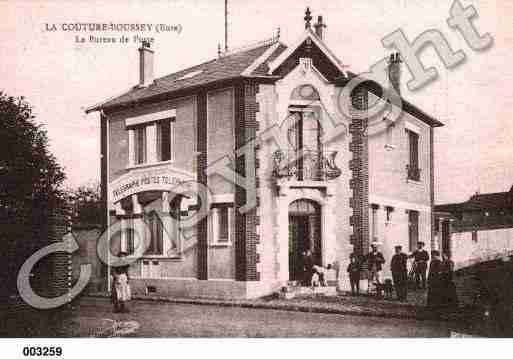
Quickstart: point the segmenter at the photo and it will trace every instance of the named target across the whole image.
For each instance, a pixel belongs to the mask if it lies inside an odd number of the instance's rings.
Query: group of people
[[[332,269],[333,265],[329,264],[325,267],[322,266],[315,263],[311,250],[306,250],[303,254],[303,273],[304,271],[303,280],[303,285],[308,286],[316,287],[321,286],[327,286],[326,277],[326,271]]]
[[[390,265],[393,287],[399,301],[407,301],[407,296],[409,277],[407,264],[409,259],[413,258],[412,270],[416,289],[428,289],[427,305],[431,307],[446,307],[457,306],[457,300],[456,289],[453,280],[454,264],[445,253],[441,259],[439,251],[435,250],[431,251],[431,262],[429,253],[425,250],[423,242],[418,242],[417,249],[410,254],[403,253],[401,245],[395,246],[395,253],[392,257]],[[382,287],[387,290],[386,285],[383,281],[381,273],[385,262],[385,258],[378,248],[378,244],[372,243],[370,252],[365,256],[359,256],[353,253],[350,256],[350,262],[347,268],[349,276],[352,295],[358,295],[360,291],[359,285],[364,264],[366,264],[368,276],[369,290],[374,284],[379,291]],[[428,264],[429,262],[429,273],[427,276]]]
[[[446,254],[440,257],[440,252],[436,250],[431,251],[431,261],[428,253],[424,248],[424,242],[418,242],[418,248],[409,255],[403,252],[400,245],[395,246],[395,253],[392,257],[390,267],[392,275],[392,281],[398,301],[407,301],[408,279],[408,259],[413,258],[412,270],[416,289],[428,289],[427,303],[428,307],[453,307],[458,305],[456,290],[453,279],[454,264]],[[361,275],[365,263],[367,268],[369,289],[375,284],[377,289],[384,286],[381,272],[386,261],[383,255],[378,248],[378,244],[372,243],[370,252],[364,256],[360,256],[354,253],[350,254],[350,262],[347,268],[349,276],[352,295],[359,295]],[[128,312],[127,303],[131,298],[131,292],[129,282],[128,265],[118,265],[112,267],[111,273],[112,279],[111,294],[115,312]],[[329,264],[325,267],[315,264],[311,251],[307,250],[303,254],[303,267],[304,271],[303,284],[309,286],[326,286],[326,272],[331,269],[339,270],[337,263]],[[120,253],[119,258],[125,257],[127,253]],[[426,275],[429,261],[429,275]]]

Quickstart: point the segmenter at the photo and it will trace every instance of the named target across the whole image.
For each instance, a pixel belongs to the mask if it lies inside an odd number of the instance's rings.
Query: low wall
[[[211,280],[200,280],[193,278],[132,278],[130,283],[133,294],[155,296],[186,298],[195,298],[202,297],[207,298],[230,299],[248,299],[260,297],[269,294],[278,290],[279,286],[275,283],[253,282],[246,282],[231,280],[209,279]]]
[[[74,237],[80,248],[72,254],[72,280],[74,284],[77,281],[80,275],[81,265],[86,264],[91,264],[91,277],[87,286],[84,291],[86,292],[97,292],[106,290],[106,276],[107,270],[105,265],[101,262],[97,253],[97,242],[102,233],[100,228],[96,226],[73,228],[72,231]]]
[[[455,263],[456,269],[468,267],[480,262],[489,261],[504,255],[507,255],[509,251],[513,251],[513,228],[501,228],[499,229],[494,229],[470,231],[456,232],[451,234],[451,247],[452,259]]]

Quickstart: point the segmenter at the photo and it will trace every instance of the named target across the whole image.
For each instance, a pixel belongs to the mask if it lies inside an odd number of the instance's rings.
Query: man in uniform
[[[408,256],[402,252],[402,246],[398,245],[395,248],[395,253],[391,260],[391,269],[393,281],[397,297],[399,301],[407,301],[407,264]]]
[[[420,284],[422,281],[422,289],[426,289],[426,277],[427,265],[429,260],[429,256],[428,252],[424,248],[424,242],[418,242],[416,250],[408,257],[414,257],[414,264],[413,262],[415,276],[416,286],[417,289],[421,288]]]

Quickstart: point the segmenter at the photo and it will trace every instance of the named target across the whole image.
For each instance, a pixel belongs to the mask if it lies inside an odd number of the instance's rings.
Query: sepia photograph
[[[18,357],[66,357],[65,338],[89,338],[101,343],[111,338],[302,338],[454,338],[454,342],[471,338],[513,338],[513,66],[513,2],[495,0],[265,0],[136,0],[128,1],[0,0],[0,337],[15,343]]]

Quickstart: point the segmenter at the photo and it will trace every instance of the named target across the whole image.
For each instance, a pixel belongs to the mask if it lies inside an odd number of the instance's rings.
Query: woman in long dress
[[[122,265],[113,267],[111,272],[112,278],[112,291],[111,289],[112,300],[114,307],[114,312],[129,312],[127,307],[127,303],[131,298],[131,292],[130,288],[129,283],[128,265]],[[125,257],[127,253],[120,253],[118,257]]]

